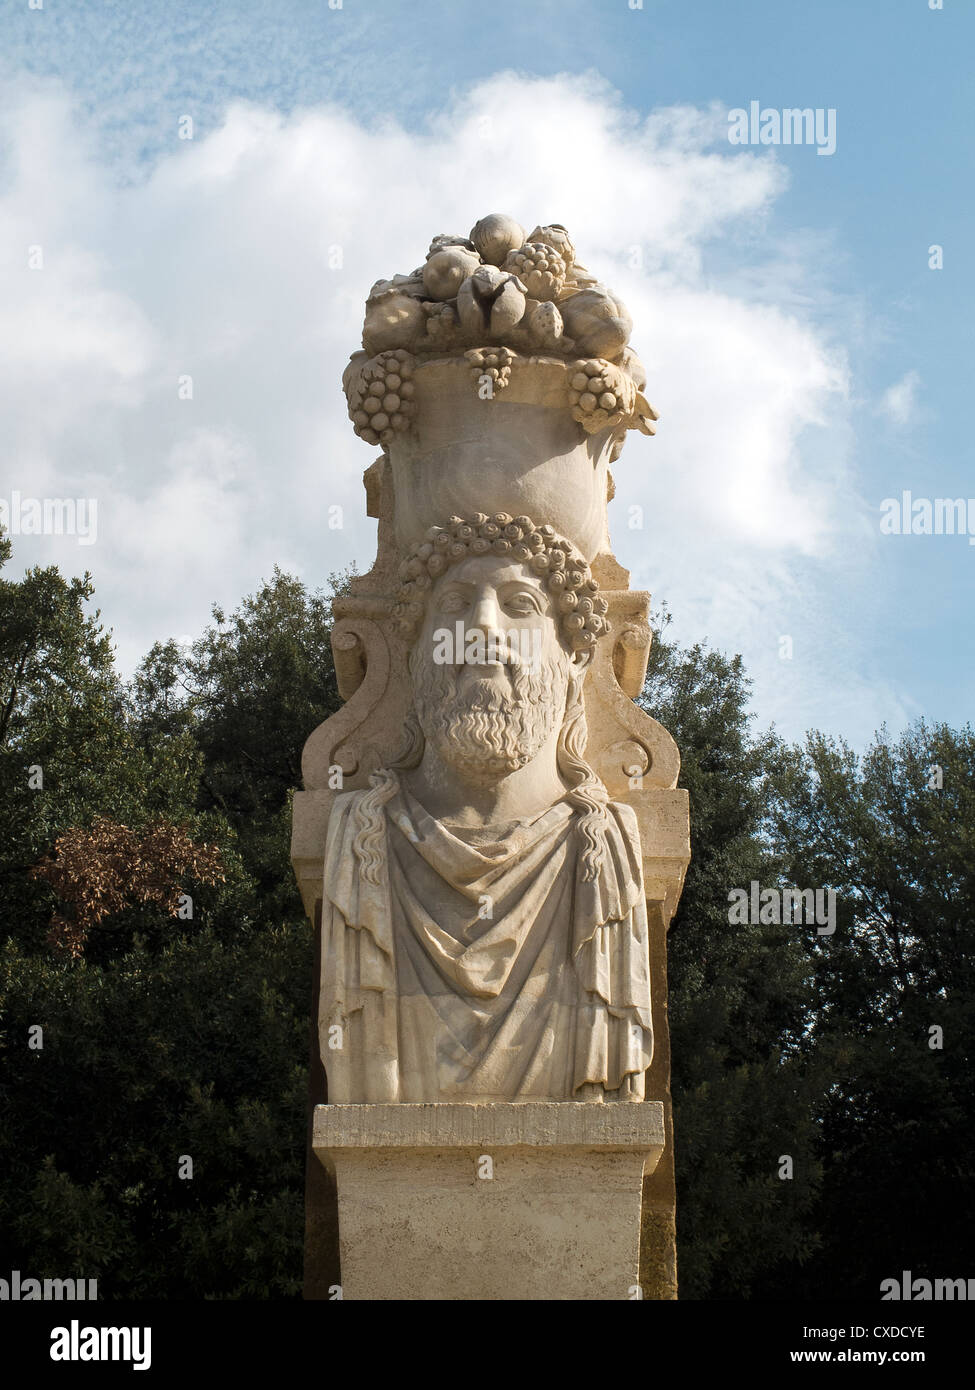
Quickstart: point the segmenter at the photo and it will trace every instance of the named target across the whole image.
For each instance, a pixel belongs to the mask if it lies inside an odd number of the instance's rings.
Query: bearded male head
[[[586,846],[585,873],[594,873],[598,854],[598,826],[606,804],[607,792],[584,759],[587,735],[582,689],[596,640],[608,631],[607,606],[584,558],[549,525],[536,525],[529,517],[477,514],[433,527],[400,566],[401,585],[392,616],[411,640],[409,664],[415,706],[408,722],[409,746],[397,767],[414,768],[430,750],[459,784],[482,785],[499,782],[533,763],[560,779],[562,792],[582,814],[580,829]]]
[[[503,555],[471,555],[449,568],[433,585],[427,601],[424,622],[408,658],[417,720],[425,741],[432,744],[443,761],[470,780],[493,780],[531,763],[564,719],[570,676],[581,677],[560,634],[553,600],[539,576]]]

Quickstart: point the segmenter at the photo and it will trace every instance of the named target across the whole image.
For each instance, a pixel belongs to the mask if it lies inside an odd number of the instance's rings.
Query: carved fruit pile
[[[404,348],[419,356],[434,355],[448,347],[476,347],[492,341],[518,352],[558,350],[561,355],[602,357],[615,362],[626,346],[632,324],[618,298],[575,261],[575,245],[561,224],[538,225],[528,237],[519,223],[505,214],[492,214],[476,223],[468,237],[438,235],[431,243],[424,265],[408,274],[378,281],[369,293],[362,345],[369,355]],[[557,305],[557,311],[539,315],[539,305]]]
[[[627,344],[633,323],[622,301],[576,261],[575,246],[562,224],[537,225],[529,236],[515,219],[502,213],[479,219],[467,237],[446,234],[433,237],[423,267],[376,282],[367,298],[362,353],[355,354],[343,379],[355,431],[367,442],[387,445],[397,432],[407,429],[414,411],[411,386],[400,391],[400,385],[411,381],[413,367],[437,358],[467,356],[476,388],[486,400],[507,385],[513,365],[520,372],[533,356],[562,359],[570,376],[570,410],[586,431],[635,428],[651,434],[655,413],[641,394],[645,380],[644,368]],[[491,391],[481,389],[485,373],[495,383]]]
[[[608,605],[586,562],[570,541],[559,536],[551,525],[536,526],[529,516],[475,513],[469,518],[451,516],[445,527],[432,526],[422,542],[416,545],[399,567],[400,585],[392,616],[406,636],[413,637],[423,617],[426,598],[433,584],[451,566],[471,556],[492,554],[523,563],[543,579],[555,607],[563,637],[573,652],[591,651],[599,637],[609,632]]]

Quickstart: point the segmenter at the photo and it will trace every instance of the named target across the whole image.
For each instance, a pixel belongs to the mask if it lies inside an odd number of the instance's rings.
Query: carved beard
[[[479,671],[476,666],[439,665],[418,657],[419,647],[409,656],[416,714],[423,734],[442,760],[473,780],[494,780],[527,765],[536,757],[546,740],[564,718],[569,676],[569,659],[563,652],[533,668],[514,660],[503,666],[504,678],[468,675],[458,690],[461,673]]]

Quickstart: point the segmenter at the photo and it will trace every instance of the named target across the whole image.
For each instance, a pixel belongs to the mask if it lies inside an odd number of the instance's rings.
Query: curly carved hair
[[[445,526],[431,526],[422,542],[415,545],[399,567],[400,585],[391,615],[405,635],[413,637],[422,620],[425,603],[435,581],[451,566],[471,556],[494,555],[520,562],[543,579],[556,607],[561,634],[572,652],[591,651],[599,637],[609,631],[607,602],[598,592],[598,586],[584,557],[549,525],[536,525],[529,516],[514,517],[500,511],[492,516],[478,512],[467,518],[451,516]]]

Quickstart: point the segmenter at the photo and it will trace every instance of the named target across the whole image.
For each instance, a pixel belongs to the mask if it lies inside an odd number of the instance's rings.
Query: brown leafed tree
[[[58,838],[52,854],[33,867],[30,876],[47,881],[68,911],[54,913],[47,938],[50,945],[80,958],[91,928],[131,906],[155,903],[174,916],[181,904],[181,883],[185,876],[207,885],[225,880],[218,846],[194,843],[184,828],[159,819],[138,832],[107,817],[97,817],[88,828],[73,828]]]

